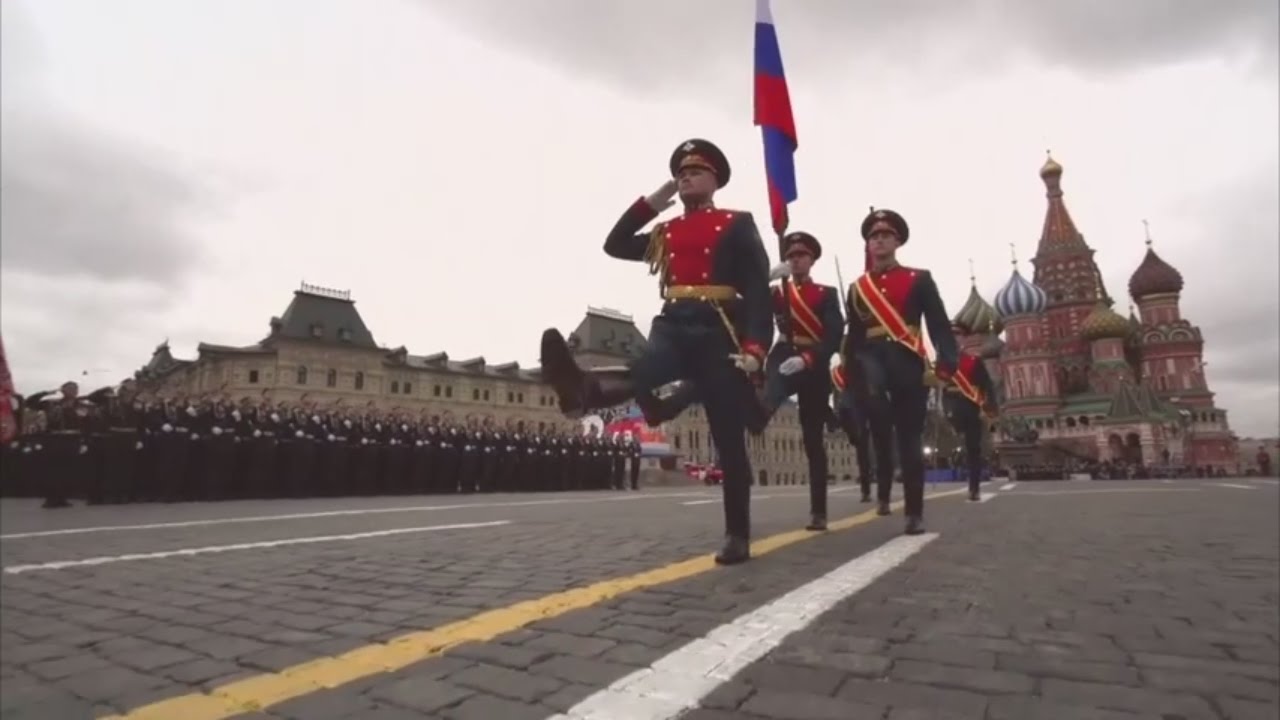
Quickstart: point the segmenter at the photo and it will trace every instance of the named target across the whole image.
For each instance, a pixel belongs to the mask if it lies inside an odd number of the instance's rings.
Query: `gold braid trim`
[[[660,292],[666,287],[666,273],[669,257],[667,250],[666,235],[666,223],[659,223],[650,233],[649,242],[642,259],[649,265],[649,271],[651,275],[660,275]]]
[[[713,301],[708,302],[715,308],[723,323],[738,353],[743,354],[743,349],[737,334],[736,330],[719,302]]]

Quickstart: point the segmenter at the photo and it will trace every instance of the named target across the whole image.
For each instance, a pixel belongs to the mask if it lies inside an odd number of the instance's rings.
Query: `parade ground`
[[[1270,478],[1176,480],[987,483],[981,502],[967,502],[959,485],[932,486],[924,535],[904,536],[900,504],[891,517],[878,517],[847,482],[832,489],[830,532],[806,533],[808,487],[753,487],[754,560],[741,566],[718,568],[711,559],[724,526],[718,488],[651,488],[633,492],[329,499],[77,507],[50,512],[25,499],[1,502],[0,717],[49,720],[102,717],[155,720],[284,719],[295,720],[520,719],[697,720],[1274,720],[1280,710],[1280,487]]]

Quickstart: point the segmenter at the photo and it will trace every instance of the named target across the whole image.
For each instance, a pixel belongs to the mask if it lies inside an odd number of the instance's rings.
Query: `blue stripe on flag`
[[[757,23],[755,29],[755,71],[759,74],[764,74],[780,78],[784,77],[784,71],[778,42],[774,26],[770,24]]]
[[[762,133],[767,177],[785,202],[791,203],[797,199],[798,193],[793,153],[795,144],[784,134],[776,128],[766,126],[761,128]]]

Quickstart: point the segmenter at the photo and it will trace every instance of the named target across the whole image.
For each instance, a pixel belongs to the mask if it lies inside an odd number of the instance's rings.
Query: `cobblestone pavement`
[[[0,718],[85,718],[122,713],[162,699],[205,691],[563,590],[629,575],[704,554],[717,545],[723,520],[714,489],[628,493],[491,496],[447,500],[417,497],[74,509],[53,514],[23,503],[1,503]],[[1278,487],[1262,480],[1229,481],[1020,483],[977,505],[951,496],[930,501],[927,521],[940,538],[704,696],[686,720],[839,718],[1034,720],[1040,718],[1273,719],[1280,707]],[[722,625],[899,536],[902,518],[894,516],[798,542],[739,567],[714,569],[634,591],[388,672],[375,673],[235,717],[301,720],[422,718],[544,720]],[[808,488],[755,488],[753,519],[757,538],[793,530],[805,521]],[[846,484],[832,498],[833,518],[865,511]],[[26,533],[105,526],[118,529],[31,536]],[[244,547],[197,554],[148,555],[232,545]],[[94,558],[109,558],[99,564],[50,566]],[[248,516],[279,519],[224,523]],[[345,537],[297,544],[299,538]]]

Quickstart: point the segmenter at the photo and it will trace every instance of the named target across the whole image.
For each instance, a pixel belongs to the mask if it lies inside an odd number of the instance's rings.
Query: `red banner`
[[[16,437],[17,431],[16,419],[13,406],[14,387],[4,351],[2,338],[0,341],[0,443],[8,444]]]

